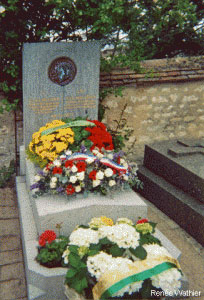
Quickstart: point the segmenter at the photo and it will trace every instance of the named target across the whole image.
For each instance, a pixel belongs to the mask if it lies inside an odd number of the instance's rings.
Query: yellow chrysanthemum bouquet
[[[50,123],[48,123],[32,135],[32,140],[29,145],[27,150],[27,154],[30,159],[36,163],[41,167],[43,167],[50,161],[52,161],[58,157],[61,152],[67,149],[69,145],[74,143],[74,131],[70,127],[66,128],[58,128],[56,127],[64,125],[67,123],[59,120],[55,120]],[[56,130],[50,134],[43,134],[47,131],[52,128],[56,128]]]
[[[74,119],[66,118],[62,120],[55,120],[49,123],[42,127],[36,132],[32,136],[32,140],[29,145],[27,149],[27,155],[29,159],[42,168],[44,168],[48,163],[53,161],[67,150],[74,152],[80,152],[82,147],[87,147],[85,148],[91,151],[96,148],[100,151],[105,150],[114,150],[114,146],[116,145],[115,149],[119,148],[120,144],[118,141],[114,142],[111,135],[107,130],[106,126],[102,123],[96,120],[88,120],[78,117]]]

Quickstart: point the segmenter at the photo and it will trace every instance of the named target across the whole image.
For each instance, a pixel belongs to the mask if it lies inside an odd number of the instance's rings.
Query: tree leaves
[[[109,57],[111,59],[105,61],[105,66],[110,69],[117,65],[130,67],[138,71],[139,67],[138,62],[145,59],[170,57],[181,54],[188,55],[196,55],[203,54],[204,44],[204,35],[202,28],[203,11],[204,7],[201,0],[181,0],[167,1],[159,0],[155,1],[145,0],[136,1],[122,0],[113,1],[111,0],[91,1],[83,0],[77,1],[57,0],[43,1],[39,0],[33,1],[26,1],[10,0],[2,3],[5,10],[0,15],[0,55],[1,59],[0,72],[2,75],[0,81],[9,87],[4,92],[9,102],[7,106],[7,110],[17,107],[8,105],[18,99],[22,99],[22,47],[25,42],[34,42],[49,41],[50,38],[55,41],[79,40],[102,40],[102,46],[111,46],[113,50]]]

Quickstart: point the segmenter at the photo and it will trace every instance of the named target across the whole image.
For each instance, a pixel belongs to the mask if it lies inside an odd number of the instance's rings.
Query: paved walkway
[[[15,190],[10,188],[6,188],[4,189],[0,189],[0,300],[27,300],[26,291],[26,285],[24,267],[19,224],[18,211]],[[174,222],[171,220],[153,205],[147,201],[148,205],[149,205],[148,216],[151,221],[158,223],[158,229],[164,234],[182,251],[181,266],[189,281],[190,285],[189,289],[192,291],[201,291],[201,297],[189,297],[188,300],[196,299],[200,300],[204,300],[204,248],[192,238]],[[54,300],[61,300],[59,299],[51,299]],[[182,299],[186,300],[187,298]]]
[[[22,249],[20,233],[20,227],[19,223],[17,201],[16,197],[15,190],[10,188],[6,188],[4,189],[0,189],[0,300],[18,300],[27,300],[26,285],[24,267]]]

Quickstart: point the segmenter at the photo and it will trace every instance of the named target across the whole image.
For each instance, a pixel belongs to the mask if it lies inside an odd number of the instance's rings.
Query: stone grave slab
[[[132,192],[124,192],[120,194],[116,194],[113,198],[91,195],[87,198],[75,199],[69,200],[63,197],[45,196],[39,197],[38,199],[34,199],[33,204],[33,209],[39,234],[48,228],[52,230],[56,229],[56,224],[60,223],[64,224],[61,230],[62,234],[70,234],[79,223],[85,225],[88,223],[93,216],[98,217],[102,215],[111,217],[114,221],[122,215],[132,219],[137,219],[142,216],[146,216],[146,212],[147,208],[140,196],[131,191]]]
[[[184,156],[188,157],[192,155],[199,154],[203,154],[204,156],[204,141],[201,139],[179,139],[178,141],[177,139],[177,144],[171,145],[173,146],[169,148],[168,153],[174,157],[180,157]]]
[[[60,268],[48,269],[44,267],[39,265],[35,260],[37,253],[37,240],[38,236],[36,223],[30,201],[30,198],[27,189],[25,180],[25,176],[17,176],[16,181],[18,201],[19,205],[21,230],[23,239],[22,238],[24,256],[26,276],[27,280],[28,300],[45,300],[58,299],[63,300],[67,299],[64,293],[64,278],[67,271],[66,268]],[[172,256],[179,260],[181,256],[181,253],[178,248],[174,245],[158,230],[156,230],[155,236],[161,240],[163,245],[164,245]],[[181,290],[188,290],[188,282],[185,276],[182,281]],[[55,289],[52,289],[54,285]]]
[[[150,170],[154,173],[162,177],[170,183],[181,189],[202,203],[204,203],[204,149],[202,145],[204,144],[203,140],[197,141],[199,140],[192,141],[192,140],[188,142],[186,141],[166,141],[149,145],[146,145],[145,149],[144,162],[144,166]]]
[[[204,246],[204,205],[200,203],[195,199],[178,188],[168,182],[163,178],[150,170],[144,166],[140,166],[138,173],[139,178],[144,182],[144,188],[140,192],[143,197],[147,199],[158,207],[162,211],[172,219],[178,224],[200,243],[200,244]]]
[[[129,191],[120,192],[111,196],[103,196],[91,194],[86,198],[82,195],[78,195],[77,198],[71,197],[70,199],[65,196],[56,195],[44,195],[37,198],[33,198],[30,192],[30,201],[33,208],[33,211],[37,226],[38,232],[39,234],[45,230],[50,229],[55,230],[56,223],[63,223],[62,234],[69,235],[78,224],[87,224],[93,216],[99,217],[102,215],[107,215],[115,220],[122,215],[134,220],[140,217],[147,217],[147,206],[140,195],[131,190]],[[36,173],[36,169],[33,163],[26,159],[26,179],[27,191],[30,187],[34,182],[34,177]]]
[[[87,117],[90,119],[97,119],[98,111],[99,85],[100,49],[100,42],[94,41],[89,42],[77,42],[67,43],[63,42],[55,43],[25,43],[23,49],[23,109],[24,113],[23,117],[24,123],[24,141],[26,148],[31,140],[33,133],[48,122],[65,117],[75,118],[76,116]]]
[[[67,270],[62,268],[49,269],[39,265],[35,260],[37,253],[38,236],[36,224],[33,214],[29,196],[26,186],[25,180],[25,176],[17,176],[16,179],[17,194],[20,216],[20,220],[22,239],[23,250],[26,276],[27,284],[28,300],[32,300],[37,299],[41,300],[60,299],[67,299],[64,297],[63,288],[64,277]]]
[[[144,187],[141,191],[141,195],[153,203],[166,214],[184,229],[200,243],[204,245],[204,189],[204,169],[203,140],[189,140],[184,139],[177,141],[165,141],[145,146],[144,165],[139,167],[138,175],[140,179],[144,183]]]

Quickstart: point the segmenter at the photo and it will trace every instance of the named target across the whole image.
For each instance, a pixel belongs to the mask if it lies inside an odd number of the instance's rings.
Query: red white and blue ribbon
[[[93,155],[77,152],[72,154],[68,156],[67,156],[66,160],[70,161],[79,160],[85,161],[91,158],[94,161],[99,160],[101,164],[105,165],[106,166],[116,170],[121,173],[126,174],[128,170],[124,166],[117,163],[110,159],[106,158],[99,158]]]

